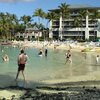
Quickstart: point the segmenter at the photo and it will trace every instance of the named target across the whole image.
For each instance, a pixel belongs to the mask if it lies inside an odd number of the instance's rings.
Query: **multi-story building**
[[[58,39],[66,39],[70,38],[72,39],[87,40],[85,39],[90,40],[97,40],[95,39],[100,38],[100,18],[96,18],[94,19],[90,18],[88,14],[85,17],[85,18],[80,19],[82,20],[82,24],[80,26],[76,27],[74,24],[75,19],[79,14],[80,10],[86,10],[88,11],[95,10],[99,11],[97,12],[100,13],[100,7],[84,6],[80,5],[82,6],[69,6],[70,16],[68,19],[63,19],[61,15],[59,18],[60,19],[55,20],[51,20],[50,22],[50,26],[49,30],[50,30],[49,34],[49,38]],[[59,12],[59,9],[53,9],[48,11],[53,12],[57,12],[55,13]],[[94,13],[90,13],[91,15]]]

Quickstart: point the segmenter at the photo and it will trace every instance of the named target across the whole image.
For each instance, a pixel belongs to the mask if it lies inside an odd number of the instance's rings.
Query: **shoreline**
[[[85,52],[100,52],[100,47],[95,46],[97,45],[92,45],[84,43],[85,42],[81,43],[82,42],[78,43],[69,43],[57,42],[59,43],[55,42],[46,42],[48,41],[45,42],[41,41],[43,42],[37,41],[32,41],[34,42],[30,41],[12,41],[12,46],[14,47],[18,46],[24,48],[40,48],[38,49],[46,48],[51,49],[66,50],[71,49],[72,51],[76,51],[80,52],[85,49],[89,49],[90,47],[91,50]]]

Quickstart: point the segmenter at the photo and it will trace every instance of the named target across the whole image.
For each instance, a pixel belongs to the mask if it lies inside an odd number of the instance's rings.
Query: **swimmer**
[[[41,48],[38,54],[39,56],[43,56],[43,53]]]

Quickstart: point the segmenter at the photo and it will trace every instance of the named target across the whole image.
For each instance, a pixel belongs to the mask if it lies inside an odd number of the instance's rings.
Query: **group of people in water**
[[[18,69],[17,74],[15,80],[17,80],[20,72],[22,72],[22,74],[25,81],[25,77],[24,72],[26,61],[27,63],[28,56],[24,51],[24,49],[22,49],[21,48],[20,53],[18,56]],[[43,56],[43,55],[47,56],[48,52],[48,49],[46,47],[44,50],[44,53],[42,49],[40,49],[38,54],[39,56]],[[8,62],[9,60],[9,56],[6,54],[4,54],[4,56],[2,58],[4,62]],[[2,51],[4,52],[3,49]]]
[[[28,57],[26,53],[25,52],[23,48],[22,50],[21,48],[20,53],[18,56],[18,69],[17,74],[15,80],[17,80],[20,72],[22,72],[22,74],[25,81],[24,71],[26,62],[27,62],[28,58]],[[71,48],[68,50],[67,51],[65,54],[65,64],[68,62],[72,64],[72,57]],[[47,56],[48,54],[48,50],[46,47],[44,50],[40,49],[38,55],[40,56],[44,56],[42,55]],[[4,62],[9,61],[9,58],[7,54],[5,54],[3,58],[3,61],[6,61]],[[96,62],[98,65],[99,59],[99,55],[97,55],[96,58]]]
[[[68,62],[72,64],[72,55],[71,51],[72,47],[70,46],[69,45],[69,50],[67,50],[66,54],[65,52],[66,59],[65,64]],[[97,54],[95,58],[96,64],[100,63],[99,62],[100,56]],[[86,58],[87,54],[88,53],[84,52],[85,56],[85,60]]]
[[[17,80],[20,72],[22,72],[22,74],[25,81],[24,71],[26,62],[27,62],[28,57],[26,53],[25,53],[23,49],[20,51],[20,53],[18,57],[18,69],[16,77],[15,81],[16,80]],[[41,48],[38,54],[39,56],[43,56],[43,52]],[[48,52],[47,47],[44,52],[44,53],[46,57]]]
[[[72,64],[72,58],[71,49],[70,49],[65,53],[66,59],[65,64],[68,62]],[[100,56],[97,54],[95,60],[97,65],[99,62],[99,60]],[[85,60],[86,58],[86,52],[85,54]]]

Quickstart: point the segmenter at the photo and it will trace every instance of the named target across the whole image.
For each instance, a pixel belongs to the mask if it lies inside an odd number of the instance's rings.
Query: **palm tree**
[[[8,25],[7,17],[5,13],[0,13],[0,30],[2,34],[2,35],[7,41],[7,37]]]
[[[88,30],[88,25],[89,19],[94,22],[96,18],[100,18],[100,14],[96,9],[94,10],[83,9],[80,14],[80,15],[82,19],[85,18],[86,22],[86,27]],[[95,32],[95,24],[94,26],[94,32]],[[94,36],[94,38],[95,38],[95,37]],[[95,34],[95,33],[94,33],[94,34]]]
[[[83,26],[83,22],[85,19],[86,29],[88,31],[89,31],[88,28],[89,23],[88,25],[90,15],[90,11],[87,9],[81,9],[79,12],[80,24],[82,28]],[[88,40],[89,38],[89,32],[85,33],[87,34],[87,37],[84,38]],[[85,36],[86,36],[86,35],[85,34]]]
[[[23,21],[25,28],[29,25],[27,24],[32,21],[31,16],[27,16],[25,15],[21,17],[20,20]]]
[[[16,15],[12,14],[6,12],[5,16],[6,24],[5,22],[6,30],[5,31],[7,32],[5,32],[8,39],[9,37],[10,41],[14,32],[14,28],[16,24],[17,20],[17,19]]]
[[[45,13],[41,8],[37,8],[39,9],[36,9],[33,15],[33,17],[38,17],[38,25],[40,25],[40,18],[45,18]],[[38,37],[38,42],[39,40],[39,35]]]
[[[49,12],[47,13],[45,18],[47,19],[47,26],[46,24],[47,28],[47,35],[49,32],[48,27],[48,23],[51,22],[52,23],[54,19],[57,19],[58,17],[58,15],[54,12]],[[50,31],[52,34],[52,28],[50,26]]]
[[[48,23],[53,20],[56,19],[57,19],[58,16],[57,15],[55,12],[49,12],[45,15],[47,16],[45,17],[48,21],[47,20],[47,25],[46,25],[48,28]]]
[[[63,18],[69,18],[70,13],[69,12],[69,6],[71,6],[66,4],[66,3],[61,3],[61,5],[57,7],[60,9],[60,14],[62,17]]]
[[[3,14],[1,11],[0,16],[0,32],[3,39],[4,31],[4,25],[6,21],[5,20],[4,12]]]
[[[24,31],[26,31],[26,29],[28,26],[29,22],[31,22],[31,16],[27,16],[25,15],[23,16],[19,19],[23,22],[24,26]],[[25,37],[27,38],[27,33]]]
[[[96,20],[100,18],[100,12],[99,14],[98,10],[94,9],[96,10],[92,10],[92,17],[91,15],[92,22],[93,20],[95,25],[94,26],[94,35],[95,35],[95,31],[96,27],[95,26],[96,26],[98,22],[98,21]],[[95,38],[94,36],[94,41],[95,39]]]
[[[65,19],[69,18],[70,14],[69,9],[69,5],[68,5],[65,3],[61,3],[61,5],[57,7],[60,9],[60,17],[62,17],[63,22],[64,20]],[[60,34],[61,35],[60,39],[62,40],[63,32],[62,30]],[[62,27],[62,29],[64,29],[64,25],[60,27]]]
[[[40,25],[40,18],[44,18],[45,17],[45,13],[41,8],[37,8],[39,9],[36,9],[33,15],[33,17],[38,17],[38,22]]]
[[[16,26],[17,27],[19,23],[17,16],[14,14],[10,14],[9,18],[10,16],[9,20],[10,20],[9,24],[10,28],[9,26],[10,36],[10,38],[11,40],[13,35],[14,36]]]
[[[76,25],[77,27],[81,27],[81,34],[83,33],[82,30],[84,24],[83,22],[86,19],[86,11],[85,10],[82,10],[83,9],[79,10],[79,12],[78,15],[76,19],[74,19],[74,25],[75,25],[75,20],[79,22],[77,22],[78,25]],[[80,33],[79,33],[80,36]],[[82,36],[81,39],[82,39]],[[77,19],[77,20],[76,19]]]
[[[75,17],[74,20],[74,27],[75,27],[79,28],[82,24],[80,17],[78,16],[79,17]],[[80,31],[77,38],[78,40],[80,37]]]

